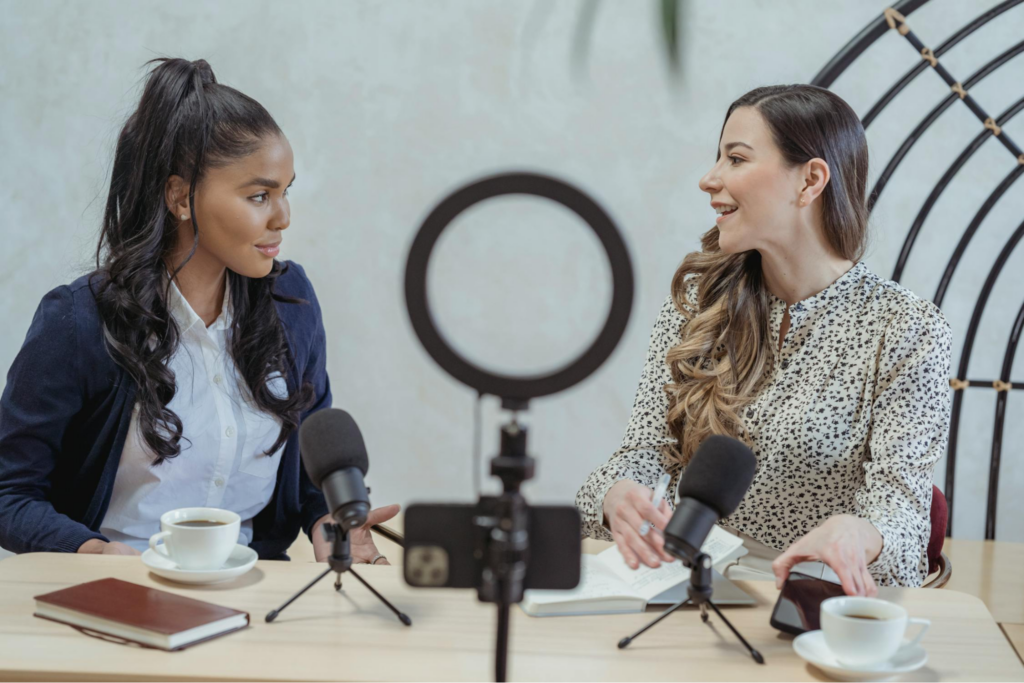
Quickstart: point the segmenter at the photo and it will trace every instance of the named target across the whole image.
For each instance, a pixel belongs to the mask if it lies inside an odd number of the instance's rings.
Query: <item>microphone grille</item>
[[[324,477],[335,471],[355,466],[365,476],[368,470],[368,458],[364,442],[356,422],[346,411],[334,408],[319,411],[308,417],[302,423],[299,430],[299,441],[301,457],[307,473],[313,484],[319,488]]]
[[[726,517],[734,512],[752,483],[756,469],[756,459],[752,451],[739,440],[721,435],[712,435],[701,444],[681,476],[677,491],[677,498],[688,497],[698,500],[718,511],[720,519]]]

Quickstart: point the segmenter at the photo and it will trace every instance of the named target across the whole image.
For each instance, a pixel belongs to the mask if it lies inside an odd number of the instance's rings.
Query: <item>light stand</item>
[[[515,413],[526,408],[531,399],[554,394],[577,384],[597,369],[609,357],[626,329],[633,296],[633,272],[625,242],[611,218],[598,203],[577,188],[557,178],[530,172],[509,172],[481,178],[454,191],[433,208],[424,221],[411,246],[406,267],[405,294],[411,325],[428,354],[451,376],[482,394],[501,397],[503,409],[513,411],[513,420],[501,427],[501,450],[491,461],[491,473],[503,481],[501,496],[481,498],[472,514],[472,525],[477,534],[470,556],[458,536],[440,539],[435,528],[406,529],[405,577],[411,584],[426,587],[477,587],[479,600],[498,604],[496,681],[506,681],[510,605],[521,601],[526,588],[570,589],[578,584],[580,567],[576,556],[572,567],[558,567],[557,553],[538,552],[531,562],[530,546],[540,547],[569,529],[564,512],[571,509],[573,542],[578,541],[579,513],[571,507],[539,506],[531,510],[520,492],[520,485],[534,475],[534,461],[526,453],[526,430],[516,422]],[[463,212],[482,201],[509,195],[525,195],[556,202],[576,214],[592,229],[605,250],[612,273],[612,298],[607,319],[598,336],[577,359],[546,374],[520,377],[490,372],[462,356],[440,332],[428,305],[427,271],[431,254],[443,230]],[[419,507],[425,515],[456,519],[466,511],[443,505],[424,505]],[[573,582],[539,580],[544,573],[544,579],[571,578]],[[562,521],[561,525],[545,526],[549,521]],[[444,550],[451,543],[453,555]],[[474,572],[464,572],[467,563]]]
[[[350,548],[350,539],[347,531],[339,525],[331,523],[324,523],[321,527],[324,538],[332,543],[332,552],[328,559],[329,567],[312,581],[290,598],[280,607],[268,613],[265,618],[266,623],[271,622],[289,605],[329,573],[333,571],[337,574],[334,586],[336,591],[340,591],[342,587],[341,576],[343,572],[349,572],[395,614],[401,622],[407,626],[412,626],[411,619],[405,614],[401,612],[352,569],[352,560]]]
[[[702,622],[707,623],[709,605],[746,648],[756,663],[765,664],[763,656],[748,643],[711,600],[712,590],[712,562],[711,557],[704,553],[699,553],[694,559],[693,563],[687,563],[684,559],[684,564],[691,568],[691,577],[687,590],[688,598],[674,605],[660,615],[654,620],[635,633],[620,640],[618,644],[618,649],[625,649],[633,640],[683,606],[688,603],[700,607]]]
[[[494,516],[490,517],[478,517],[476,523],[486,531],[489,539],[487,556],[478,593],[479,601],[498,604],[495,669],[495,681],[506,681],[510,606],[521,601],[523,597],[529,554],[529,507],[519,490],[522,483],[533,476],[535,461],[526,454],[526,429],[518,424],[514,412],[512,421],[501,427],[500,452],[491,460],[491,474],[500,478],[503,484],[503,492],[495,500]]]

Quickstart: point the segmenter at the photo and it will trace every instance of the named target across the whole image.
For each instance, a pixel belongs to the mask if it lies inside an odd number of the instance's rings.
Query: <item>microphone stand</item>
[[[711,557],[704,553],[699,553],[694,559],[693,564],[686,563],[691,569],[691,577],[687,590],[688,598],[672,606],[651,622],[635,633],[620,640],[618,644],[619,649],[625,649],[633,640],[683,606],[688,603],[700,607],[701,617],[702,622],[707,623],[709,606],[724,622],[746,648],[756,663],[761,664],[765,663],[763,656],[747,642],[744,638],[711,600],[712,588]]]
[[[333,571],[337,573],[334,589],[339,592],[342,587],[341,574],[346,571],[350,573],[397,616],[400,621],[407,626],[412,626],[412,621],[408,616],[400,611],[352,569],[352,558],[350,548],[350,539],[348,533],[339,525],[331,523],[324,523],[321,527],[324,538],[332,543],[332,552],[328,559],[329,567],[307,585],[290,598],[280,607],[268,613],[265,618],[266,623],[271,622],[289,605],[329,573]]]

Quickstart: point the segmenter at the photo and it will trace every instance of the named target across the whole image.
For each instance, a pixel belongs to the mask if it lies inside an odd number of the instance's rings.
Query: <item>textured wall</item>
[[[536,401],[528,419],[539,473],[527,489],[532,500],[569,502],[585,475],[616,448],[627,421],[650,330],[675,268],[715,218],[696,182],[712,163],[723,114],[731,101],[755,85],[809,80],[886,3],[858,1],[690,2],[683,33],[685,67],[680,86],[672,87],[660,55],[654,2],[605,2],[597,19],[587,77],[573,78],[570,50],[579,2],[536,0],[344,2],[2,2],[0,26],[0,190],[5,249],[0,250],[0,367],[9,368],[41,295],[88,269],[101,215],[115,135],[138,97],[143,62],[160,55],[208,59],[221,80],[260,100],[275,116],[293,144],[298,179],[292,193],[293,219],[282,254],[305,265],[323,303],[335,402],[358,418],[370,449],[375,502],[472,498],[472,391],[446,376],[423,352],[406,318],[402,290],[404,259],[417,224],[443,193],[480,174],[513,168],[539,169],[572,180],[598,198],[624,229],[637,272],[635,307],[626,336],[610,360],[591,379],[560,395]],[[504,370],[543,370],[568,359],[588,342],[608,306],[607,267],[594,239],[563,210],[540,202],[509,199],[476,208],[445,234],[431,275],[438,315],[467,354]],[[915,147],[875,212],[868,266],[889,278],[909,222],[936,179],[980,128],[965,107],[957,105]],[[992,188],[1012,169],[1012,157],[989,141],[935,208],[902,282],[928,299],[963,228]],[[995,393],[973,389],[965,406],[958,476],[957,536],[980,537]],[[1024,214],[1024,187],[1017,186],[992,213],[967,252],[944,306],[960,345],[990,261]],[[1023,297],[1024,246],[1011,258],[983,320],[970,376],[996,377],[1013,317]],[[919,57],[892,32],[833,87],[861,113]],[[912,126],[949,91],[935,74],[927,73],[869,130],[873,179]],[[1009,405],[998,536],[1024,541],[1024,472],[1022,392],[1012,394]],[[1020,38],[1024,28],[1024,6],[955,47],[943,61],[961,79]],[[935,0],[910,18],[915,32],[933,46],[993,2]],[[1019,57],[971,93],[995,115],[1021,96],[1024,68]],[[484,409],[484,455],[494,452],[500,414],[491,400]],[[1020,117],[1005,129],[1024,142]],[[1015,379],[1024,377],[1024,350],[1018,356]]]

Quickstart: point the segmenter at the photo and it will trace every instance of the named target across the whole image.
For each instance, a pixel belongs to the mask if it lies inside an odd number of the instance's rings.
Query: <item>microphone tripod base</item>
[[[701,614],[701,621],[706,624],[709,618],[708,607],[712,609],[740,641],[748,651],[753,660],[759,664],[764,664],[765,660],[759,651],[752,647],[711,600],[712,587],[711,582],[711,558],[701,552],[695,559],[691,569],[691,577],[687,592],[690,597],[672,606],[651,622],[632,635],[622,638],[618,643],[618,649],[624,649],[636,638],[666,618],[681,607],[687,604],[691,604],[699,606]]]
[[[332,541],[332,555],[328,558],[329,567],[289,599],[280,607],[268,613],[265,618],[266,623],[273,622],[283,610],[328,574],[336,571],[336,579],[334,585],[335,591],[340,591],[342,587],[342,573],[346,571],[352,575],[386,606],[391,610],[404,625],[411,626],[412,622],[408,616],[399,610],[356,572],[351,568],[352,560],[349,550],[349,541],[347,533],[335,524],[323,524],[324,534],[327,539]]]

